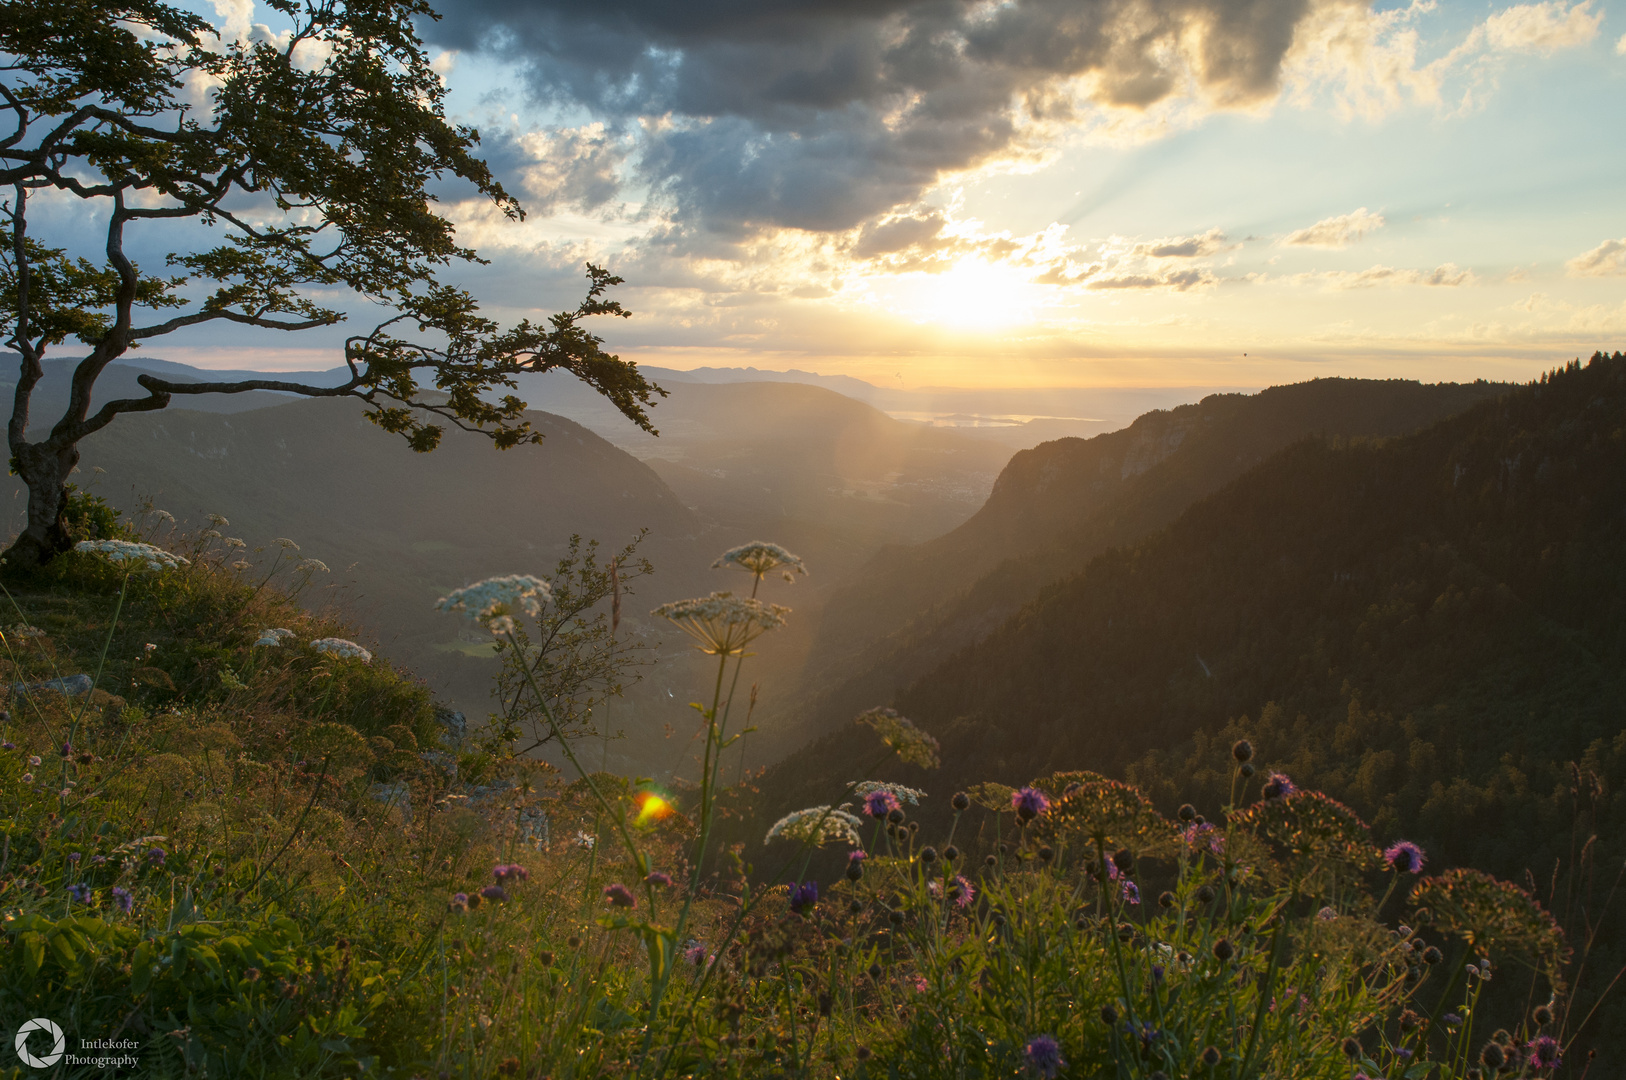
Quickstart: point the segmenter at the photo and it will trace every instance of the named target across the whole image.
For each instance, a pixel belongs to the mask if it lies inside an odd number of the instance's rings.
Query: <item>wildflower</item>
[[[862,843],[856,829],[862,825],[861,819],[846,811],[825,806],[818,806],[792,812],[775,823],[765,836],[765,842],[779,838],[818,845],[838,841],[857,847]]]
[[[1121,873],[1128,874],[1134,868],[1134,854],[1127,848],[1117,849],[1112,858],[1112,863]]]
[[[924,768],[936,768],[939,763],[940,746],[936,739],[890,708],[875,708],[859,715],[855,722],[872,727],[887,745],[893,749],[904,762]]]
[[[528,880],[530,875],[524,867],[516,864],[504,864],[494,867],[493,873],[496,880],[499,885],[507,884],[511,881],[523,881]]]
[[[1121,899],[1132,905],[1138,906],[1141,902],[1140,892],[1137,885],[1133,881],[1125,880],[1122,885],[1121,892]]]
[[[753,574],[759,578],[780,567],[789,567],[796,573],[806,575],[807,571],[803,560],[777,544],[757,541],[731,549],[725,553],[712,565],[713,569],[734,567]]]
[[[1238,763],[1245,763],[1250,761],[1255,753],[1249,740],[1243,739],[1237,741],[1232,748],[1232,756]]]
[[[705,948],[699,941],[694,941],[684,950],[683,957],[686,962],[697,967],[701,966],[706,962],[707,956]]]
[[[954,810],[958,812],[963,812],[969,808],[970,804],[970,800],[969,795],[963,792],[959,792],[952,797],[951,804]]]
[[[792,887],[789,897],[789,906],[792,911],[799,914],[805,909],[814,906],[818,899],[818,887],[816,881],[810,880],[806,882],[797,884]]]
[[[233,549],[246,548],[246,542],[239,538],[228,538],[224,540],[225,545],[229,548]]]
[[[70,863],[78,863],[82,857],[81,853],[77,852],[73,852],[68,854],[67,858]]]
[[[500,885],[494,885],[484,886],[480,891],[480,896],[486,900],[494,902],[505,902],[508,898],[506,890]]]
[[[330,572],[328,567],[323,561],[313,558],[304,558],[295,567],[295,571],[308,575],[318,571],[324,573]]]
[[[268,628],[261,630],[258,639],[253,643],[253,647],[267,646],[272,647],[280,647],[283,641],[296,637],[292,631],[284,628]]]
[[[1191,823],[1183,829],[1181,835],[1188,852],[1194,852],[1200,847],[1206,847],[1209,852],[1217,856],[1224,855],[1224,837],[1212,823],[1204,821]]]
[[[229,525],[229,521],[223,516],[211,513],[207,515],[207,518],[216,529],[225,527]]]
[[[1272,771],[1262,788],[1262,794],[1265,799],[1272,801],[1284,799],[1296,791],[1296,785],[1284,774]]]
[[[20,781],[25,784],[32,784],[35,778],[31,772],[26,772],[20,776]]]
[[[867,853],[862,850],[853,850],[848,857],[848,864],[845,874],[848,880],[856,882],[862,879],[864,871],[862,863],[867,857]]]
[[[150,512],[156,519],[173,524],[175,520],[174,516],[167,511],[160,509],[155,509]],[[98,468],[98,471],[103,471]]]
[[[121,886],[114,886],[111,892],[115,906],[123,913],[128,913],[132,910],[134,902],[132,893],[127,889]]]
[[[31,766],[38,767],[41,763],[41,758],[37,755],[31,755],[28,760],[28,761]]]
[[[153,545],[136,542],[109,539],[79,541],[74,550],[88,554],[100,554],[115,564],[128,563],[142,563],[146,569],[155,571],[173,569],[183,565],[189,565],[189,559]]]
[[[1011,804],[1017,815],[1024,824],[1046,812],[1050,805],[1049,800],[1042,791],[1032,787],[1025,787],[1012,793]]]
[[[670,620],[697,641],[702,652],[723,656],[742,653],[746,645],[762,634],[782,626],[790,609],[751,598],[740,598],[727,591],[711,593],[708,597],[668,603],[653,610],[650,614]]]
[[[297,543],[288,538],[279,537],[274,539],[274,543],[286,550],[300,551],[300,547]]]
[[[1556,1039],[1547,1035],[1540,1035],[1528,1043],[1526,1048],[1528,1061],[1538,1068],[1556,1068],[1561,1062],[1561,1047]]]
[[[0,744],[0,749],[7,751],[15,750],[16,749],[15,745],[9,741],[6,741]]]
[[[974,899],[976,890],[970,881],[961,875],[957,875],[950,884],[947,891],[948,898],[961,910],[967,909]]]
[[[91,898],[91,891],[89,887],[82,883],[67,885],[67,891],[75,902],[83,903],[88,903]]]
[[[1337,911],[1330,906],[1325,906],[1317,912],[1317,919],[1321,921],[1334,921],[1338,916]]]
[[[1344,1055],[1352,1059],[1360,1056],[1362,1049],[1360,1041],[1353,1037],[1346,1037],[1341,1044],[1341,1049]]]
[[[507,575],[489,578],[453,592],[437,601],[436,609],[446,611],[460,611],[495,634],[514,632],[513,616],[520,612],[533,618],[539,615],[543,605],[551,598],[551,589],[547,581],[528,575]]]
[[[447,908],[454,913],[466,913],[469,909],[469,897],[466,893],[460,892],[453,895],[450,900]]]
[[[635,907],[637,902],[632,892],[625,886],[617,883],[604,886],[603,894],[608,902],[613,906],[631,908]]]
[[[1462,1017],[1453,1013],[1445,1013],[1442,1018],[1443,1022],[1449,1027],[1457,1027],[1462,1025],[1463,1021]]]
[[[1203,1050],[1201,1057],[1204,1064],[1211,1068],[1219,1064],[1222,1058],[1222,1054],[1216,1046],[1210,1045]]]
[[[918,805],[921,798],[927,797],[924,791],[911,788],[901,784],[879,781],[862,781],[853,786],[853,795],[859,798],[866,798],[873,792],[889,792],[900,804]]]
[[[892,792],[884,790],[877,790],[867,793],[864,797],[865,813],[878,820],[886,818],[892,810],[899,809],[899,800]]]
[[[312,648],[321,653],[334,655],[344,658],[358,658],[364,663],[370,663],[373,655],[366,649],[350,640],[334,637],[328,637],[315,640],[310,643]]]
[[[582,830],[578,830],[573,840],[577,846],[587,850],[592,850],[596,843],[596,837]]]
[[[1047,1080],[1053,1080],[1067,1063],[1062,1058],[1060,1045],[1054,1037],[1047,1034],[1034,1037],[1025,1045],[1024,1054],[1028,1070]]]
[[[672,884],[672,878],[666,873],[659,871],[651,871],[644,879],[646,884],[655,887],[670,887]]]
[[[930,988],[929,982],[922,976],[917,975],[914,981],[914,988],[917,993],[923,994],[928,992]]]
[[[1212,947],[1212,951],[1215,958],[1223,962],[1229,960],[1235,953],[1234,947],[1228,939],[1221,938],[1216,941]]]
[[[1400,841],[1384,851],[1385,862],[1398,873],[1406,873],[1419,874],[1424,866],[1425,858],[1421,849],[1415,844],[1409,841]]]

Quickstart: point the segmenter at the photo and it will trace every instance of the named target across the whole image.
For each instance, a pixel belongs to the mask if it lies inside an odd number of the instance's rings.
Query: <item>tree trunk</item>
[[[76,446],[55,452],[43,446],[28,446],[14,457],[14,467],[28,488],[27,525],[3,556],[5,576],[27,573],[47,563],[57,555],[71,548],[74,544],[67,531],[64,516],[67,500],[66,479],[80,458]]]

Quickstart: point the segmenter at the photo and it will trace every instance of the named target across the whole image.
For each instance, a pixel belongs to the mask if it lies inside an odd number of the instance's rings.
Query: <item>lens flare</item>
[[[650,791],[641,794],[638,799],[639,811],[636,820],[637,825],[651,825],[672,815],[675,811],[671,803],[658,793]]]

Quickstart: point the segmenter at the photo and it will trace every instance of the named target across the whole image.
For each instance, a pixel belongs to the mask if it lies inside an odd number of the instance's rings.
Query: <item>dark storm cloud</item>
[[[1207,99],[1221,105],[1245,104],[1274,94],[1285,54],[1312,0],[1189,0],[1163,4],[1130,0],[1019,0],[993,5],[950,0],[604,0],[445,0],[442,21],[426,31],[439,46],[498,54],[522,65],[530,95],[545,103],[586,109],[612,127],[630,132],[643,119],[638,169],[674,206],[682,227],[734,238],[779,225],[824,232],[847,229],[913,201],[941,176],[1018,150],[1025,116],[1067,121],[1071,98],[1055,93],[1062,80],[1090,75],[1097,102],[1144,109],[1196,82]]]

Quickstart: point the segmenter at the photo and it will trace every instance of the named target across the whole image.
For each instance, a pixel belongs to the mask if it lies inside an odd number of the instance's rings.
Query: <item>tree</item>
[[[482,262],[437,210],[431,184],[460,178],[513,221],[524,211],[475,154],[478,132],[446,121],[444,89],[414,29],[414,19],[437,17],[422,0],[267,0],[290,25],[278,35],[260,28],[247,40],[227,41],[200,16],[157,0],[0,0],[0,112],[13,123],[0,139],[0,212],[6,243],[0,258],[0,338],[22,356],[8,433],[11,467],[29,487],[28,524],[6,554],[8,571],[37,566],[72,545],[62,518],[80,441],[125,413],[163,409],[178,395],[270,390],[362,400],[369,419],[422,453],[436,447],[446,423],[485,434],[501,449],[542,439],[524,419],[515,375],[563,368],[587,382],[642,428],[653,431],[645,409],[663,392],[581,326],[588,316],[629,314],[603,294],[622,280],[589,263],[587,296],[575,310],[505,328],[481,315],[473,296],[437,277],[448,266]],[[112,361],[149,340],[213,322],[292,333],[342,323],[342,302],[381,304],[387,317],[345,340],[346,382],[328,388],[274,379],[182,383],[143,373],[137,379],[148,395],[108,401],[91,413],[93,386]],[[30,403],[48,352],[77,341],[67,410],[44,437],[29,440]],[[95,260],[30,232],[29,208],[76,202],[106,236]],[[155,226],[166,232],[166,273],[144,271],[126,251],[127,232]]]

